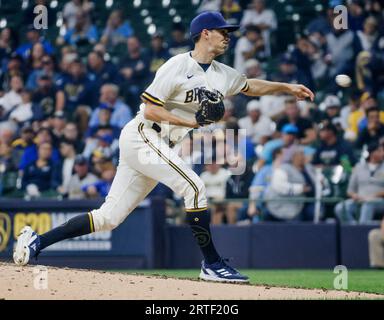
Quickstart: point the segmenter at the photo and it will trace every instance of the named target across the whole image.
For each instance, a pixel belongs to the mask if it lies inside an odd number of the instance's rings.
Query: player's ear
[[[209,34],[209,30],[205,29],[203,29],[201,33],[201,36],[205,38],[206,40],[208,38]]]

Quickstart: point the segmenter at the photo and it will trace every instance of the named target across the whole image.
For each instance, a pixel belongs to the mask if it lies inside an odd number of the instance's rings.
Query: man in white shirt
[[[246,73],[246,63],[248,59],[255,58],[261,59],[265,57],[265,47],[263,38],[258,27],[251,25],[246,28],[245,35],[241,37],[236,44],[235,51],[234,63],[234,67],[238,72],[242,73]]]
[[[11,90],[4,95],[4,96],[0,98],[0,110],[2,109],[2,112],[0,111],[0,117],[3,116],[12,111],[12,109],[16,107],[20,104],[22,103],[21,91],[22,91],[24,85],[23,82],[22,78],[19,76],[12,76],[10,84]]]
[[[272,10],[265,8],[265,0],[253,0],[252,4],[250,9],[246,10],[245,11],[241,22],[241,26],[255,25],[262,30],[262,34],[265,42],[266,50],[266,54],[270,55],[271,52],[270,47],[270,33],[277,28],[277,20],[275,14]]]
[[[208,199],[219,201],[224,200],[226,192],[226,183],[231,174],[230,171],[224,168],[220,165],[216,163],[206,165],[206,171],[202,172],[200,176],[206,187],[206,195]],[[225,204],[216,203],[211,206],[211,224],[221,224],[222,222],[225,211]]]
[[[257,100],[251,100],[247,105],[247,111],[248,115],[246,117],[239,119],[238,123],[241,129],[245,129],[247,136],[251,137],[252,141],[255,145],[260,144],[264,144],[267,138],[273,134],[276,126],[274,122],[267,117],[262,114],[261,109],[261,103]]]

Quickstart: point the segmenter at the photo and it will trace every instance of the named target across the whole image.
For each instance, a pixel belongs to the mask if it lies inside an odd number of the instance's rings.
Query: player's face
[[[211,30],[210,35],[210,43],[212,46],[213,51],[218,55],[223,54],[227,49],[228,48],[230,39],[228,30],[222,29],[217,29],[215,30]]]

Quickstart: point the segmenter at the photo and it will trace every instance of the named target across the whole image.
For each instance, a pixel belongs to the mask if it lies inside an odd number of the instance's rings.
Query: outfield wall
[[[374,226],[340,226],[336,224],[288,223],[260,223],[247,226],[230,226],[226,225],[212,227],[213,236],[220,253],[225,257],[233,259],[232,264],[240,268],[259,268],[268,269],[291,268],[331,268],[342,263],[349,268],[369,268],[367,234]],[[62,242],[51,247],[43,253],[35,263],[42,264],[83,268],[111,269],[144,268],[199,268],[202,257],[188,226],[165,225],[165,205],[163,199],[153,199],[142,203],[119,227],[112,232],[97,233]],[[14,244],[18,233],[24,225],[29,224],[41,234],[63,223],[74,215],[100,207],[101,201],[0,201],[0,259],[10,261]]]

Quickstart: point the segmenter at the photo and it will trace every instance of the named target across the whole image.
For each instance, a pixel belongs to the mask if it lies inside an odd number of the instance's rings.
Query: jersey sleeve
[[[232,96],[237,94],[241,92],[246,92],[249,88],[249,86],[247,82],[247,78],[244,74],[240,74],[239,72],[232,68],[228,67],[226,71],[227,75],[226,75],[229,82],[228,85],[228,89],[226,93],[226,96]]]
[[[175,80],[177,73],[178,66],[173,59],[170,59],[158,69],[154,79],[147,89],[142,93],[141,98],[146,101],[158,106],[164,106],[165,103],[175,90]]]

